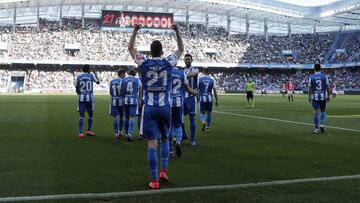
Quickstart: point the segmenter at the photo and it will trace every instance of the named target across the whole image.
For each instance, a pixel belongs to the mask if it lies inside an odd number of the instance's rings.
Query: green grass
[[[77,123],[78,115],[76,111],[77,97],[64,96],[0,96],[0,197],[74,193],[90,193],[144,190],[149,179],[149,175],[146,157],[146,142],[127,143],[124,139],[115,141],[112,129],[112,120],[108,113],[108,96],[99,96],[95,97],[95,110],[94,129],[96,136],[83,139],[77,138]],[[169,171],[171,182],[161,187],[168,188],[244,183],[277,180],[360,174],[360,133],[333,129],[328,129],[325,135],[312,135],[312,126],[308,126],[213,113],[212,131],[203,133],[198,126],[198,147],[191,147],[185,142],[183,158],[171,160]],[[182,201],[187,202],[223,202],[245,201],[295,202],[310,201],[319,202],[360,200],[360,180],[334,181],[329,182],[231,190],[225,191],[209,191],[158,195],[150,197],[155,201],[172,202]],[[289,103],[286,98],[279,96],[256,96],[256,109],[245,109],[245,96],[220,96],[220,106],[215,111],[275,118],[286,120],[312,123],[311,107],[305,96],[296,95],[294,103]],[[360,115],[359,96],[339,96],[328,104],[328,115]],[[360,130],[360,117],[339,118],[327,117],[327,125]],[[128,201],[148,202],[150,196],[112,199],[113,202]],[[98,202],[103,200],[85,200],[81,202],[93,201]]]

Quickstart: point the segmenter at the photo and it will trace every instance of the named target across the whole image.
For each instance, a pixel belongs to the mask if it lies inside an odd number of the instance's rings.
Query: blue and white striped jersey
[[[139,79],[135,77],[130,75],[131,76],[126,77],[122,79],[122,83],[121,88],[122,86],[122,92],[124,101],[124,105],[131,105],[138,104],[138,90],[142,85]]]
[[[327,77],[324,73],[320,72],[315,72],[315,74],[311,75],[309,79],[309,87],[311,88],[312,92],[312,99],[316,101],[323,101],[327,99],[327,93],[326,95],[327,88],[329,84],[329,81]]]
[[[206,75],[199,78],[199,85],[198,83],[199,92],[200,102],[212,102],[213,100],[212,95],[213,89],[217,88],[216,87],[215,79],[210,76]]]
[[[199,69],[195,67],[191,67],[189,68],[185,68],[185,74],[187,77],[187,78],[190,88],[194,89],[194,90],[198,88],[198,79]],[[185,98],[192,97],[195,95],[190,94],[187,92],[185,92]],[[187,76],[190,74],[198,74],[194,76]]]
[[[92,102],[93,100],[93,82],[98,83],[99,83],[99,80],[93,74],[89,73],[84,73],[78,76],[77,76],[75,84],[76,88],[76,91],[79,97],[78,98],[79,101],[82,102]]]
[[[122,78],[118,78],[111,80],[109,87],[109,91],[111,96],[111,105],[114,106],[123,106],[123,97],[121,88],[122,84]]]
[[[171,95],[172,80],[171,79],[172,67],[176,65],[178,60],[177,55],[173,54],[165,58],[154,58],[150,59],[138,53],[135,57],[135,61],[139,66],[140,73],[141,77],[141,82],[142,82],[145,94],[144,100],[145,104],[152,106],[163,106],[170,105]]]
[[[183,107],[185,88],[184,90],[184,85],[187,84],[188,84],[187,78],[183,70],[176,67],[174,67],[172,71],[172,99],[171,106],[174,107]]]

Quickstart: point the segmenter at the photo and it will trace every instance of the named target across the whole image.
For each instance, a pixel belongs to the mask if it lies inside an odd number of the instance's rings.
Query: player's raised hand
[[[174,23],[174,24],[171,25],[171,29],[172,29],[176,32],[180,31],[179,30],[179,29],[178,25]]]
[[[135,30],[137,31],[141,29],[141,25],[139,24],[135,24],[134,27]]]

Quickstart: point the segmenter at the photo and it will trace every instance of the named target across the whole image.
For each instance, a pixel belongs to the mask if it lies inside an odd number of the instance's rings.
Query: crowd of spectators
[[[308,86],[308,79],[312,72],[308,70],[282,70],[260,69],[234,69],[230,71],[221,71],[213,72],[212,74],[216,80],[218,88],[226,91],[243,92],[246,82],[251,78],[256,85],[256,89],[261,90],[265,90],[269,92],[279,92],[282,84],[286,83],[291,79],[294,83],[296,91],[300,91],[307,90]],[[82,74],[80,72],[69,70],[43,69],[29,69],[31,70],[26,70],[25,91],[38,90],[51,90],[74,91],[74,82],[77,75]],[[329,78],[331,88],[336,85],[337,90],[360,90],[360,69],[354,69],[345,68],[341,69],[329,69],[323,70]],[[116,71],[112,70],[100,70],[96,72],[101,81],[100,85],[95,85],[94,90],[107,90],[110,81],[114,78],[116,78]],[[0,88],[5,88],[7,85],[10,78],[10,70],[0,70]]]
[[[206,27],[200,24],[191,24],[179,23],[183,35],[185,47],[185,52],[193,55],[195,61],[209,63],[286,63],[299,64],[319,62],[325,63],[325,57],[335,39],[336,33],[300,34],[294,34],[290,36],[270,36],[266,38],[260,35],[230,34],[222,27]],[[57,21],[52,21],[44,19],[40,20],[40,30],[30,26],[26,26],[18,27],[17,32],[12,32],[12,27],[0,27],[1,42],[5,42],[9,45],[8,52],[3,56],[15,59],[35,59],[74,60],[119,61],[129,62],[131,58],[127,51],[127,47],[131,32],[128,30],[104,30],[99,25],[92,23],[87,23],[82,28],[82,20],[73,18],[63,18],[61,24]],[[149,51],[149,44],[153,39],[160,39],[163,43],[165,54],[170,54],[170,52],[176,49],[176,43],[173,32],[169,31],[155,31],[147,30],[138,36],[137,43],[138,49],[144,52]],[[360,47],[358,38],[354,38],[354,40],[348,40],[343,46],[347,53],[338,57],[337,61],[342,62],[356,61],[360,60],[360,56],[358,51]],[[75,45],[75,50],[70,50],[66,49],[66,45]]]
[[[0,70],[0,88],[6,88],[8,84],[10,73],[8,70]]]
[[[238,71],[230,73],[221,72],[219,73],[215,73],[214,76],[217,82],[219,87],[227,91],[238,91],[243,92],[246,83],[249,78],[253,80],[256,85],[258,90],[263,89],[272,92],[279,92],[281,88],[282,84],[286,84],[291,79],[294,83],[296,91],[300,91],[307,90],[308,86],[309,77],[312,73],[312,71],[275,71],[269,70],[263,71],[250,70],[252,71],[246,70],[248,71]],[[337,90],[360,90],[360,69],[331,69],[323,71],[327,74],[329,79],[331,88],[335,86]]]

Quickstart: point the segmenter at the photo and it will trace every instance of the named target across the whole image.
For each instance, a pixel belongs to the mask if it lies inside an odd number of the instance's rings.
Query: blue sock
[[[120,116],[119,122],[118,126],[119,124],[119,131],[120,133],[123,129],[124,125],[124,121],[122,116]]]
[[[116,117],[115,119],[114,117],[113,122],[114,131],[116,134],[119,133],[119,122]]]
[[[190,116],[190,126],[191,136],[191,140],[195,140],[196,125],[196,123],[195,116]]]
[[[136,120],[133,119],[129,120],[129,124],[127,133],[128,135],[133,133],[133,132],[135,125],[135,121]]]
[[[200,120],[203,124],[205,121],[205,114],[201,113],[200,112],[200,117],[199,115],[200,118]]]
[[[323,126],[325,125],[326,115],[326,113],[325,112],[321,112],[320,115],[320,125]]]
[[[170,151],[169,146],[169,142],[167,139],[166,141],[162,141],[160,145],[160,151],[161,165],[161,169],[166,170],[167,170],[168,166],[168,162]]]
[[[124,127],[126,135],[128,133],[129,125],[129,120],[125,120],[124,123]]]
[[[94,118],[90,117],[88,119],[88,130],[91,130],[92,129],[93,119]]]
[[[157,153],[156,148],[148,148],[148,163],[151,176],[152,180],[158,180],[158,166]]]
[[[183,135],[182,130],[182,129],[180,126],[179,128],[175,128],[174,131],[174,135],[175,133],[177,143],[181,143],[182,139],[182,133]]]
[[[207,124],[206,122],[207,127],[210,127],[211,121],[212,119],[210,111],[207,116]]]
[[[84,119],[84,117],[79,117],[78,125],[79,127],[79,133],[83,133]]]
[[[185,124],[183,121],[182,126],[182,136],[183,138],[187,138],[186,129],[185,128]]]
[[[314,118],[314,121],[315,129],[319,129],[318,128],[319,121],[318,114],[317,112],[313,114]]]

